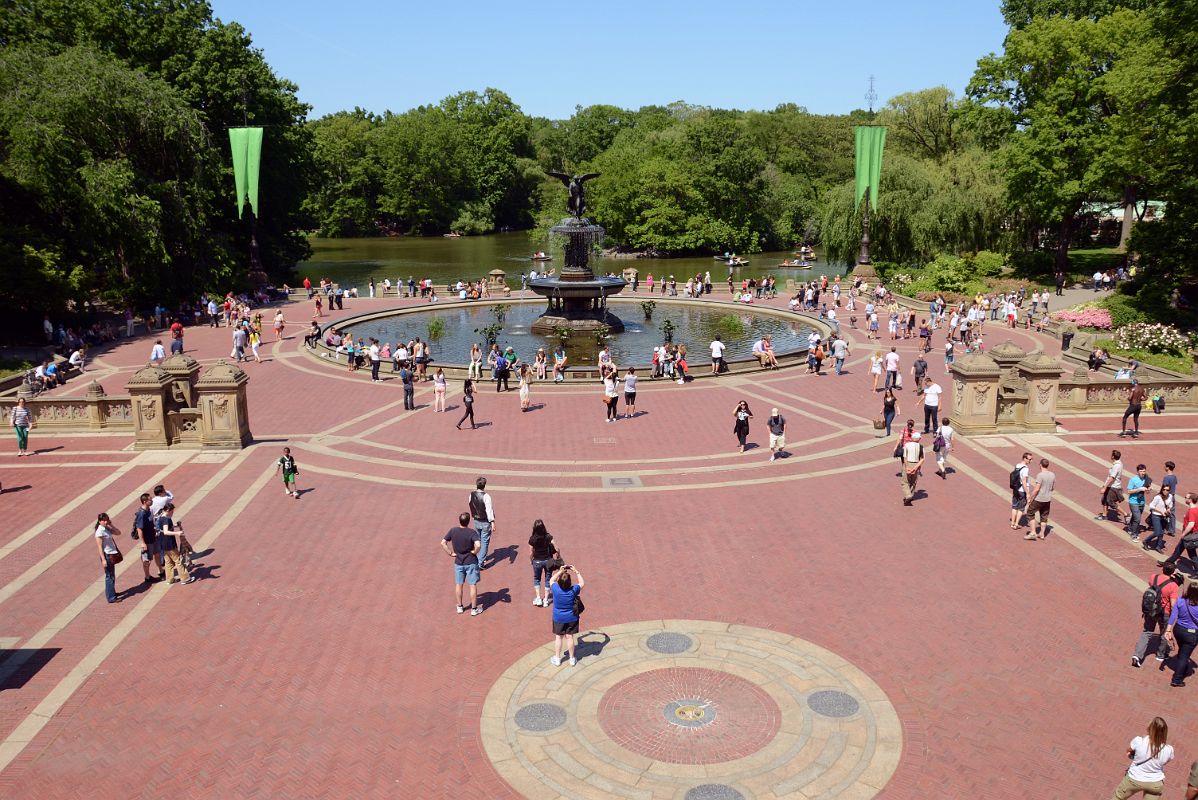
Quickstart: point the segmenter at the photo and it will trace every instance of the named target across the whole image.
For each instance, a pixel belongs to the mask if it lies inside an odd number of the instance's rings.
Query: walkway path
[[[1057,434],[988,437],[961,443],[946,481],[928,474],[914,508],[903,508],[889,442],[875,437],[866,356],[875,347],[856,332],[849,374],[815,377],[796,370],[676,384],[643,380],[636,419],[604,424],[597,386],[534,387],[532,414],[520,414],[516,394],[479,393],[477,431],[454,431],[461,396],[451,388],[449,414],[433,414],[427,386],[417,390],[418,411],[404,413],[398,384],[332,370],[303,350],[296,324],[285,342],[267,345],[268,363],[247,365],[254,446],[237,454],[134,453],[128,436],[33,437],[34,459],[0,456],[6,524],[0,534],[0,796],[11,797],[592,797],[677,797],[874,796],[1012,797],[1059,785],[1080,798],[1110,792],[1123,746],[1157,713],[1165,713],[1186,764],[1197,730],[1160,672],[1126,663],[1138,632],[1140,586],[1157,563],[1113,527],[1093,521],[1094,495],[1111,445],[1123,447],[1126,463],[1178,461],[1183,492],[1198,454],[1198,415],[1148,417],[1142,439],[1123,443],[1110,434],[1117,420],[1094,415],[1064,419]],[[117,571],[125,602],[105,605],[90,526],[101,509],[126,529],[138,493],[165,481],[203,554],[195,585],[141,587],[133,558]],[[532,606],[526,537],[536,518],[544,519],[565,554],[587,577],[586,645],[579,666],[550,669],[548,612]],[[497,506],[497,564],[482,576],[483,616],[455,615],[449,564],[438,545],[478,474],[487,475]],[[1053,537],[1029,543],[1006,527],[1009,466],[1025,448],[1051,459],[1060,481]],[[149,355],[145,337],[105,353],[93,364],[112,393]],[[290,444],[300,464],[301,501],[286,498],[270,475],[282,444]],[[789,418],[790,458],[769,463],[763,422],[775,405]],[[198,328],[187,331],[188,351],[205,362],[227,354],[227,331]],[[752,449],[736,453],[731,410],[742,397],[754,408]],[[1021,330],[985,336],[1056,353],[1054,340]],[[346,314],[411,302],[391,299],[347,302]],[[902,416],[915,416],[911,392],[902,393]],[[1179,769],[1171,771],[1168,793],[1181,795]],[[286,313],[303,323],[307,305],[291,304]],[[914,343],[897,344],[908,363]]]

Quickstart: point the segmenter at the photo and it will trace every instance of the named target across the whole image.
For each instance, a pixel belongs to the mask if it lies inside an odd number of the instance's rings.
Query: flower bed
[[[1119,328],[1117,332],[1117,341],[1121,349],[1145,349],[1153,352],[1180,355],[1188,352],[1190,345],[1189,337],[1173,326],[1157,323],[1133,323]]]
[[[1080,327],[1106,331],[1112,329],[1112,321],[1111,314],[1108,310],[1100,308],[1084,308],[1079,310],[1062,310],[1051,314],[1051,318],[1058,321],[1072,323]]]

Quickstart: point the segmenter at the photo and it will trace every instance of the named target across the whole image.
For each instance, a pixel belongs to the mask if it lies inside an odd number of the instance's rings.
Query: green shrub
[[[1052,277],[1054,273],[1055,260],[1053,254],[1045,251],[1020,251],[1012,254],[1009,262],[1015,276],[1025,278]]]
[[[906,294],[910,295],[921,292],[951,292],[971,295],[985,290],[985,285],[975,274],[971,265],[964,259],[953,255],[941,254],[923,268],[914,280],[906,286]]]
[[[975,275],[979,277],[995,277],[1000,275],[1005,264],[1004,256],[991,251],[983,250],[978,252],[969,259]]]
[[[1099,303],[1099,307],[1104,308],[1110,312],[1112,321],[1112,327],[1116,329],[1133,323],[1149,321],[1149,317],[1141,311],[1136,298],[1128,295],[1113,293],[1102,299]]]
[[[429,340],[435,340],[440,338],[445,332],[445,320],[439,317],[435,317],[428,322],[427,327],[427,332]]]

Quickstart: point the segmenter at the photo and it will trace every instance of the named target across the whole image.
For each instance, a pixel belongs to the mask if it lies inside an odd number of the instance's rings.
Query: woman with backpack
[[[1166,639],[1177,647],[1176,664],[1170,686],[1182,688],[1188,669],[1190,656],[1198,644],[1198,582],[1192,582],[1186,587],[1184,596],[1175,603],[1168,620],[1165,635]]]
[[[1168,728],[1167,723],[1160,717],[1154,717],[1147,729],[1147,736],[1139,736],[1132,739],[1126,753],[1131,762],[1122,781],[1115,790],[1111,800],[1124,800],[1141,793],[1146,797],[1161,797],[1164,785],[1163,766],[1174,758],[1174,748],[1167,744]]]
[[[552,666],[560,666],[562,659],[564,638],[565,650],[570,666],[576,666],[575,649],[575,637],[579,629],[580,615],[584,609],[580,597],[580,592],[584,585],[583,575],[571,565],[564,565],[555,572],[551,578],[550,586],[552,607],[552,626],[555,637],[555,654],[551,659]],[[576,582],[571,577],[572,572]]]

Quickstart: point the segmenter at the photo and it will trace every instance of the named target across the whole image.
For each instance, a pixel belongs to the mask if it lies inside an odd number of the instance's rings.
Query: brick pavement
[[[451,430],[457,415],[402,411],[398,389],[332,370],[302,352],[298,338],[264,348],[268,363],[248,365],[252,430],[264,442],[222,461],[144,456],[128,451],[129,436],[37,437],[35,445],[63,448],[28,460],[0,457],[3,484],[31,488],[0,495],[11,523],[0,532],[1,658],[0,795],[16,797],[367,797],[520,796],[489,762],[483,706],[513,664],[548,656],[548,612],[532,606],[526,541],[532,519],[542,518],[587,579],[585,628],[598,632],[659,620],[702,620],[769,630],[825,648],[872,679],[893,706],[901,732],[901,758],[881,797],[1017,797],[1054,785],[1066,796],[1097,796],[1115,783],[1125,742],[1158,713],[1167,715],[1182,762],[1195,758],[1193,721],[1175,710],[1189,689],[1169,690],[1166,675],[1126,665],[1138,628],[1139,588],[1156,561],[1090,514],[1104,452],[1117,445],[1129,461],[1178,461],[1183,492],[1197,450],[1193,416],[1145,417],[1143,438],[1134,443],[1111,436],[1112,418],[1068,417],[1058,435],[962,442],[948,480],[924,477],[925,496],[903,509],[888,442],[874,438],[869,421],[878,410],[862,360],[875,345],[856,338],[851,375],[817,377],[794,370],[678,386],[643,382],[640,418],[606,425],[594,390],[536,386],[541,411],[521,416],[515,397],[482,392],[478,416],[494,424],[473,432]],[[100,509],[126,528],[135,493],[156,477],[175,489],[180,505],[203,494],[183,515],[190,537],[210,540],[195,585],[147,587],[116,607],[105,605],[94,547],[83,532]],[[482,617],[454,615],[449,564],[436,542],[460,509],[476,473],[490,475],[499,521],[493,543],[503,560],[484,573]],[[1005,466],[1025,448],[1052,458],[1062,485],[1053,513],[1062,535],[1031,543],[1006,527]],[[149,351],[144,337],[101,354],[93,364],[113,394]],[[792,458],[767,464],[763,420],[774,402],[789,417]],[[287,499],[269,473],[285,438],[300,460],[302,500]],[[741,395],[754,406],[754,450],[737,454],[729,416]],[[226,354],[225,330],[190,329],[188,349],[204,362]],[[991,347],[1009,336],[1022,346],[1045,339],[1018,331],[986,336]],[[19,670],[5,667],[29,641],[38,645]],[[582,659],[583,680],[614,649]],[[141,568],[130,560],[117,585],[128,589]],[[1170,770],[1169,793],[1179,795],[1183,769]],[[352,311],[404,302],[358,300]],[[863,782],[851,797],[875,793]]]

